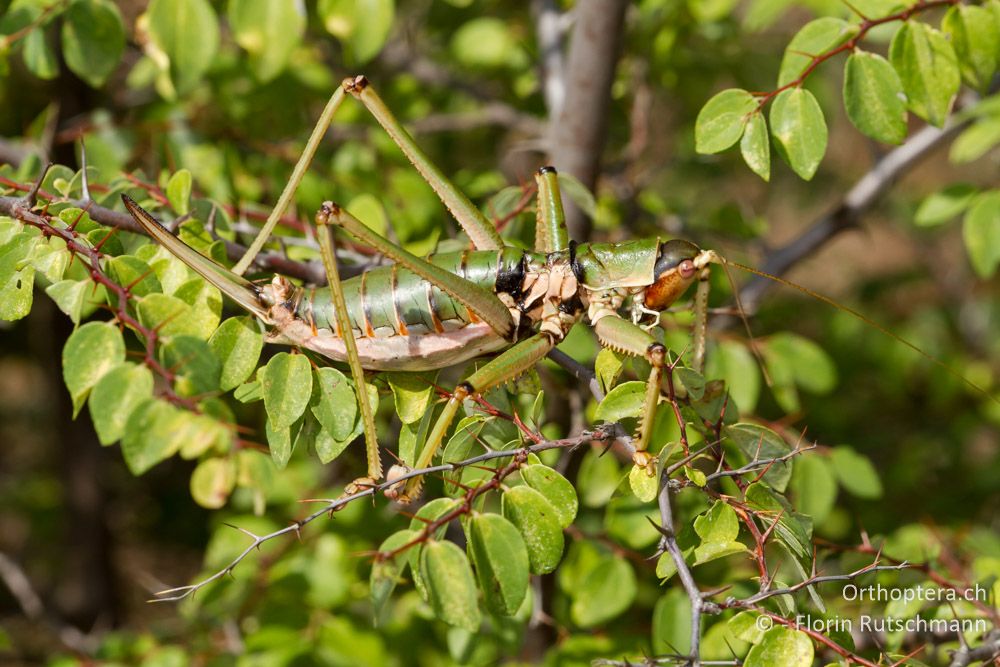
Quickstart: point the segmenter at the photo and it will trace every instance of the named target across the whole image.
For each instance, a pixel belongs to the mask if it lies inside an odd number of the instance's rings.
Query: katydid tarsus
[[[585,318],[603,346],[649,361],[643,413],[634,442],[634,462],[653,476],[657,459],[649,452],[652,416],[661,397],[661,382],[668,350],[650,333],[664,311],[697,282],[692,363],[700,371],[705,357],[705,326],[709,264],[726,262],[715,253],[683,240],[650,239],[617,243],[575,243],[568,238],[555,169],[544,167],[536,173],[537,201],[535,245],[530,252],[506,246],[489,220],[435,167],[393,116],[363,76],[346,79],[330,99],[275,208],[245,255],[231,272],[186,246],[126,195],[122,197],[129,212],[146,231],[199,274],[269,326],[268,341],[298,346],[349,364],[358,400],[367,448],[368,476],[354,481],[353,490],[383,477],[371,405],[367,399],[364,371],[441,369],[487,354],[499,353],[460,383],[448,399],[413,464],[418,470],[431,464],[464,400],[516,378],[531,368],[562,341],[573,324]],[[329,288],[304,289],[279,276],[264,286],[241,278],[284,213],[336,111],[346,97],[355,97],[376,119],[443,202],[471,240],[472,250],[420,258],[378,235],[339,206],[327,201],[316,215],[316,231]],[[371,270],[341,282],[334,255],[334,237],[333,226],[394,262]],[[402,502],[412,501],[421,493],[422,477],[413,477],[392,494]],[[844,309],[874,325],[859,313]]]

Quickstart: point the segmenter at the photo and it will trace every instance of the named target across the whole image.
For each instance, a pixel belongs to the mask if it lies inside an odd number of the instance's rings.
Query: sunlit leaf
[[[772,134],[776,142],[779,154],[802,179],[810,180],[816,172],[826,150],[828,136],[826,124],[821,108],[812,93],[802,88],[794,88],[781,92],[772,103],[769,120]]]

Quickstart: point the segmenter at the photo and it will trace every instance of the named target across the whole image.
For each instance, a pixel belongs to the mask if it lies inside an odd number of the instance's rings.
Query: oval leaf
[[[784,86],[798,79],[812,62],[814,54],[821,54],[846,42],[857,33],[857,26],[850,25],[842,19],[830,17],[822,17],[809,22],[799,30],[786,47],[779,71],[778,86]]]
[[[745,667],[810,667],[813,663],[814,652],[811,640],[803,633],[781,626],[771,628],[766,632],[759,643],[753,646],[748,654],[744,663]]]
[[[802,179],[809,180],[813,177],[826,151],[828,136],[825,120],[818,103],[810,92],[800,88],[794,88],[782,92],[775,99],[772,105],[769,118],[772,134],[776,142],[779,154]]]
[[[230,0],[227,15],[236,42],[250,54],[250,64],[255,77],[262,82],[270,81],[285,69],[294,50],[300,43],[306,22],[303,5],[293,0]]]
[[[211,63],[219,44],[219,28],[216,14],[207,0],[152,0],[147,11],[150,37],[169,61],[169,72],[176,94],[183,94],[189,91],[201,80]]]
[[[224,392],[233,389],[247,380],[256,368],[263,345],[263,337],[260,326],[256,320],[249,316],[227,318],[208,339],[208,344],[215,356],[221,363],[219,382],[220,389]]]
[[[125,360],[125,345],[120,331],[114,324],[103,322],[88,322],[72,333],[65,344],[62,356],[63,376],[73,402],[73,414],[75,418],[91,390],[106,373]]]
[[[634,600],[637,590],[636,578],[631,564],[622,557],[614,556],[603,559],[584,579],[581,586],[575,591],[570,611],[573,622],[584,628],[596,627],[619,615],[629,608]]]
[[[274,356],[263,369],[259,371],[265,406],[271,425],[276,429],[286,428],[292,424],[301,416],[308,404],[312,388],[312,374],[309,360],[303,355],[293,355],[286,352],[281,352]]]
[[[91,86],[95,88],[102,85],[118,64],[124,50],[125,36],[122,19],[115,4],[109,0],[74,0],[65,11],[61,34],[64,58],[69,69]]]
[[[95,385],[88,405],[94,428],[102,445],[109,445],[123,437],[128,418],[139,403],[151,397],[154,384],[152,373],[147,367],[125,362],[108,371]]]
[[[430,603],[436,616],[448,624],[474,632],[478,630],[480,625],[480,613],[478,608],[475,581],[469,562],[461,548],[451,542],[431,540],[422,547],[420,561],[421,577],[427,588]]]
[[[907,20],[896,33],[890,47],[890,60],[902,83],[909,109],[922,118],[939,127],[943,126],[961,84],[961,77],[955,52],[951,44],[944,34],[925,23]]]
[[[741,89],[727,89],[710,98],[699,113],[696,122],[695,131],[696,151],[704,154],[718,153],[734,145],[741,137],[752,113],[757,109],[758,101],[748,92]]]
[[[553,571],[561,559],[564,543],[564,539],[557,512],[541,493],[528,486],[518,486],[507,490],[502,497],[502,514],[518,528],[527,548],[532,574],[543,574]]]
[[[751,170],[764,180],[769,182],[770,170],[770,140],[766,123],[763,114],[759,111],[752,114],[741,139],[740,146],[742,157]]]
[[[995,190],[978,197],[965,216],[963,226],[963,239],[973,267],[978,275],[983,279],[991,277],[1000,263],[1000,190]]]
[[[899,145],[907,134],[906,103],[901,81],[890,63],[879,55],[866,52],[856,52],[847,59],[843,92],[846,111],[850,121],[862,132],[875,140]]]
[[[520,472],[522,478],[527,485],[542,494],[555,510],[558,521],[563,528],[569,527],[575,519],[578,509],[578,500],[575,488],[566,478],[557,471],[545,465],[535,464],[522,468]]]
[[[529,581],[529,558],[523,539],[515,526],[499,514],[474,514],[467,527],[470,553],[487,608],[498,614],[508,616],[514,614],[522,604],[527,593]]]

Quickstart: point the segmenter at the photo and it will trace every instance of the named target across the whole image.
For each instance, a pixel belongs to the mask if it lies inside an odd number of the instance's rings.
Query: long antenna
[[[773,281],[784,286],[797,290],[815,299],[847,313],[889,337],[909,348],[997,404],[1000,405],[1000,400],[985,389],[955,369],[939,359],[923,350],[911,342],[889,330],[858,311],[837,302],[829,297],[780,277],[730,260],[723,260],[724,266],[728,264],[747,272]]]
[[[767,369],[766,363],[759,349],[756,339],[752,333],[747,315],[742,303],[739,293],[739,289],[729,269],[730,261],[715,253],[718,259],[728,280],[733,291],[738,314],[746,332],[749,340],[749,346],[759,366],[766,384],[768,387],[773,388],[773,381]]]

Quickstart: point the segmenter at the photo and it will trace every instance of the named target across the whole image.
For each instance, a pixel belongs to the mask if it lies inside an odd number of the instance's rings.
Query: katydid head
[[[693,243],[679,239],[673,239],[659,244],[656,260],[653,268],[652,281],[645,290],[643,297],[644,307],[660,313],[674,303],[697,279],[702,269],[711,263],[719,263],[719,258],[713,251],[701,249]]]

